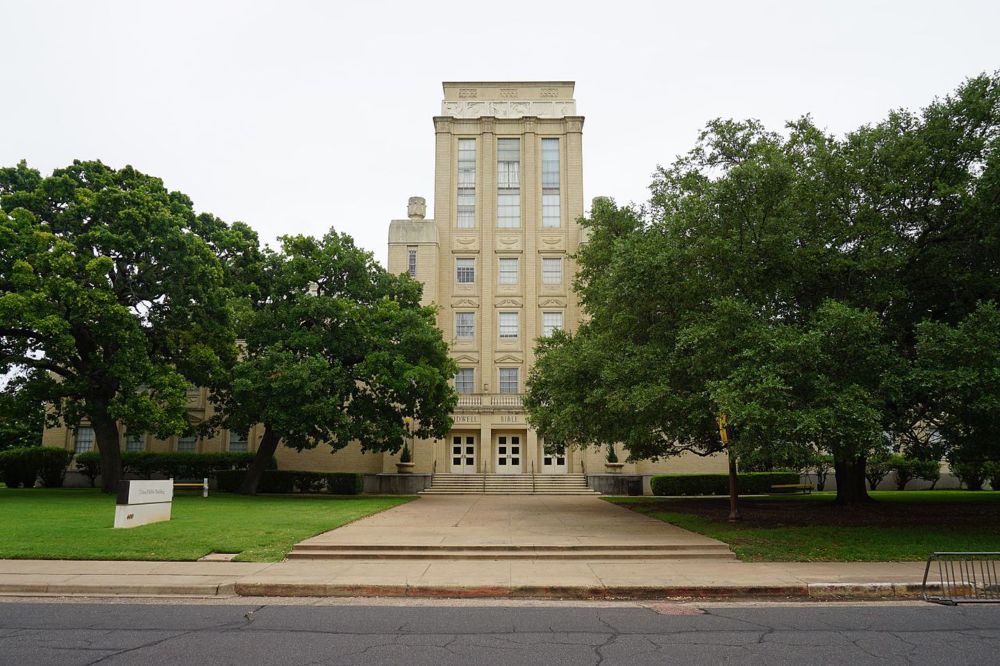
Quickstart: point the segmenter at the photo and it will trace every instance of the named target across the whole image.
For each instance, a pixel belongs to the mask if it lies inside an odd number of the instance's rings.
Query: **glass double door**
[[[567,474],[567,458],[565,445],[556,445],[558,446],[546,447],[543,449],[542,462],[542,468],[541,470],[543,474]]]
[[[453,435],[451,441],[450,472],[454,474],[473,474],[477,472],[476,465],[476,437],[473,435]]]
[[[497,434],[495,438],[495,469],[497,474],[521,474],[523,467],[523,436],[516,434]]]

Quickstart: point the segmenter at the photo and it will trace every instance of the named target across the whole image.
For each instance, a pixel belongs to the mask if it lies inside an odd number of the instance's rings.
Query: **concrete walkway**
[[[506,550],[545,549],[555,554],[633,551],[640,555],[644,549],[665,553],[686,551],[708,554],[714,551],[732,559],[728,546],[722,542],[649,517],[591,496],[510,495],[506,496],[454,495],[450,496],[428,496],[308,539],[297,545],[296,550],[377,549],[387,554],[394,549],[401,551],[467,551],[471,548],[484,548],[495,554]]]

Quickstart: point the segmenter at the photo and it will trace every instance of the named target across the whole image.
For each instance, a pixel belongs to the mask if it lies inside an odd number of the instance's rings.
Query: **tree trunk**
[[[728,447],[728,468],[729,480],[730,512],[728,518],[728,522],[737,522],[742,520],[738,502],[738,478],[736,460],[731,443]]]
[[[100,457],[101,472],[101,489],[103,493],[113,494],[117,492],[117,485],[122,476],[122,459],[118,426],[104,405],[95,405],[90,414],[91,424],[94,430],[96,443]]]
[[[264,433],[253,460],[241,485],[238,492],[247,495],[255,495],[263,473],[272,459],[279,443],[279,438],[269,425],[265,424]]]
[[[862,503],[872,501],[866,489],[866,478],[865,473],[866,461],[864,457],[860,456],[846,459],[835,459],[834,463],[835,475],[837,486],[836,504],[845,505]]]

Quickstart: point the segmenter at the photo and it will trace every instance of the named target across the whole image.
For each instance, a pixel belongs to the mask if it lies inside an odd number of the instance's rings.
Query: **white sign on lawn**
[[[141,480],[121,481],[119,486],[114,524],[114,528],[129,528],[152,523],[170,520],[174,485],[172,480],[153,481]]]

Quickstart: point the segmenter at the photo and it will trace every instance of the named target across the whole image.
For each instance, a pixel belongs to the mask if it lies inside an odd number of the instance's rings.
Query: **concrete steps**
[[[428,546],[299,544],[287,555],[287,559],[329,560],[362,559],[501,560],[676,560],[704,559],[719,560],[735,560],[734,554],[724,545],[657,545],[625,544],[605,546],[595,545],[548,546],[542,545],[476,545]]]
[[[510,495],[519,494],[582,495],[594,495],[599,494],[587,486],[586,477],[582,474],[548,475],[534,474],[509,475],[495,474],[435,474],[432,479],[432,485],[420,493],[433,495],[462,494]]]

